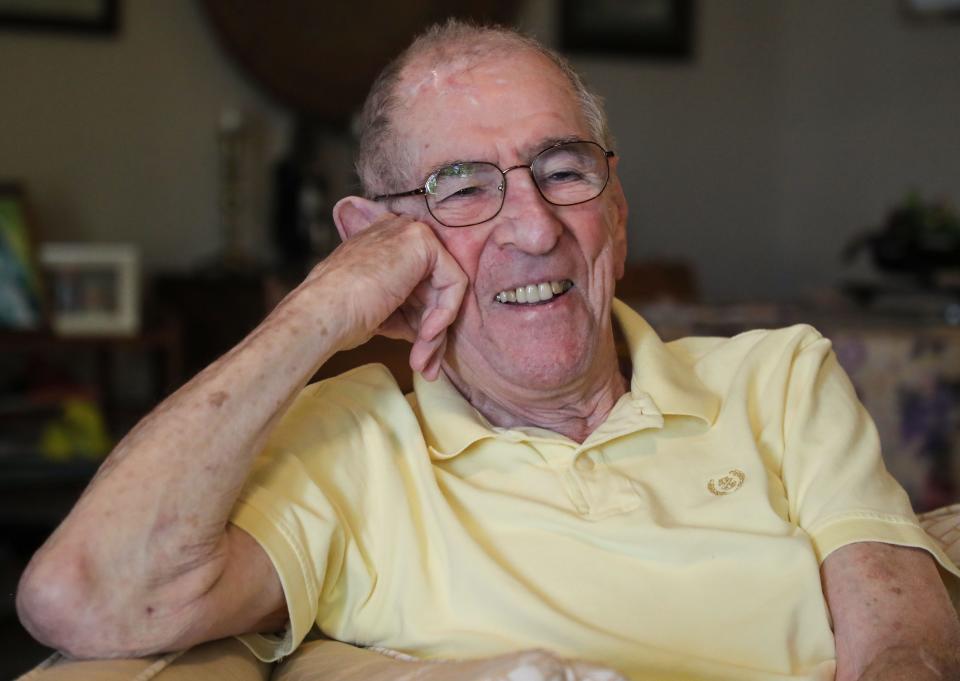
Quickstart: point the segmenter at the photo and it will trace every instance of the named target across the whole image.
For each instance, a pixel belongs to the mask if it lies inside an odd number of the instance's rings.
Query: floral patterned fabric
[[[831,338],[840,362],[848,373],[860,398],[876,422],[883,448],[885,462],[889,470],[906,489],[916,509],[922,511],[956,502],[960,497],[960,330],[934,329],[916,331],[823,329],[824,334]]]

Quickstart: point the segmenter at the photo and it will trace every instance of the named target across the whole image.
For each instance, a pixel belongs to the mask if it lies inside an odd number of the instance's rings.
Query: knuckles
[[[328,298],[329,291],[335,291],[343,302],[342,318],[347,328],[343,349],[361,344],[375,334],[416,342],[424,310],[439,304],[447,308],[458,305],[469,282],[456,260],[446,249],[430,225],[407,216],[386,215],[346,240],[329,256],[315,267],[304,283],[319,298]]]

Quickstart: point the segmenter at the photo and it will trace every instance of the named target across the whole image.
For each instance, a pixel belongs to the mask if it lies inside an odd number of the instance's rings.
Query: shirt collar
[[[443,459],[452,458],[477,441],[496,436],[496,432],[488,420],[463,397],[442,371],[434,382],[427,381],[419,372],[414,372],[413,377],[414,392],[411,401],[418,416],[425,439],[432,459]]]
[[[612,314],[623,332],[632,361],[631,398],[638,401],[653,399],[657,411],[665,415],[692,416],[712,425],[719,409],[719,399],[705,387],[699,379],[662,341],[650,325],[637,313],[619,300],[613,300]],[[432,459],[449,459],[459,454],[478,441],[503,435],[504,430],[495,427],[463,397],[442,371],[437,380],[430,383],[417,372],[413,377],[414,392],[409,397],[418,416]],[[611,423],[601,425],[598,430],[610,430]],[[604,440],[617,435],[612,432],[604,436]],[[591,436],[585,444],[597,440]]]
[[[658,409],[664,414],[691,416],[710,424],[714,422],[720,407],[720,399],[706,387],[695,373],[667,347],[644,318],[620,300],[614,299],[612,307],[613,314],[621,329],[629,348],[632,364],[631,391],[635,396],[645,392],[651,396]]]

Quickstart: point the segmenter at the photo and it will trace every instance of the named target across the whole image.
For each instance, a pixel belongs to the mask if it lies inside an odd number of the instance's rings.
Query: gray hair
[[[384,68],[373,84],[359,116],[359,147],[356,168],[364,194],[368,197],[409,188],[401,184],[411,179],[404,176],[404,150],[393,125],[393,116],[401,104],[397,89],[406,68],[416,60],[428,58],[432,61],[442,63],[465,58],[475,61],[501,52],[506,47],[531,51],[545,57],[556,66],[568,79],[593,139],[609,149],[613,142],[601,98],[587,88],[582,79],[565,58],[533,38],[510,28],[478,25],[450,18],[446,23],[435,24],[415,38],[409,47]]]

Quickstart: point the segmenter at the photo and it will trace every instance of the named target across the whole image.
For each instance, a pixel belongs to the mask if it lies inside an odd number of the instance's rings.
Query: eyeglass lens
[[[500,211],[505,195],[505,176],[497,166],[487,162],[464,162],[442,168],[427,179],[425,196],[428,208],[435,219],[448,226],[468,226],[491,219]],[[605,150],[597,144],[589,142],[571,142],[548,148],[535,157],[530,166],[533,179],[544,199],[555,205],[571,205],[591,200],[602,192],[608,179],[609,168]]]

